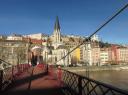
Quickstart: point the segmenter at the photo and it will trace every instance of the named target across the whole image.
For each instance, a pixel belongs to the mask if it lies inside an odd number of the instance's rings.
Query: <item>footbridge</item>
[[[91,79],[87,77],[82,76],[66,70],[62,68],[59,68],[56,66],[44,64],[42,63],[43,64],[38,64],[38,65],[33,67],[28,64],[22,64],[13,66],[13,65],[0,70],[0,91],[1,95],[128,95],[128,91],[123,90],[101,82]],[[1,62],[5,63],[5,61],[1,60]]]

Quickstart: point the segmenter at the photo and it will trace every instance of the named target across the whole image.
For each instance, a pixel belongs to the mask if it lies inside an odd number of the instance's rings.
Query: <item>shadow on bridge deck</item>
[[[3,92],[2,91],[2,95],[65,95],[62,92],[61,88],[63,87],[60,86],[60,82],[57,79],[55,75],[50,75],[45,73],[47,72],[44,72],[42,68],[36,67],[32,68],[31,68],[27,71],[21,74],[20,76],[16,77],[16,78],[12,84]]]

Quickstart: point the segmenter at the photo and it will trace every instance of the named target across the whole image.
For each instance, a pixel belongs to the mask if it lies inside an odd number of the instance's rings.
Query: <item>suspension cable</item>
[[[114,19],[116,17],[123,11],[128,7],[128,3],[118,11],[112,16],[104,23],[95,31],[88,37],[83,40],[83,42],[78,45],[73,49],[67,53],[67,54],[57,61],[56,60],[55,64],[60,61],[66,57],[75,50],[86,42],[86,41],[91,39],[91,37],[101,30],[101,29]]]

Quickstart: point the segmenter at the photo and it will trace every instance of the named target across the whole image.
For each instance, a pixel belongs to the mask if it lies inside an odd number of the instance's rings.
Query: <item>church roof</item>
[[[64,45],[60,45],[56,48],[59,49],[66,49],[68,48]]]
[[[58,16],[56,18],[55,27],[54,25],[54,30],[58,30],[59,29],[60,31],[60,26]]]

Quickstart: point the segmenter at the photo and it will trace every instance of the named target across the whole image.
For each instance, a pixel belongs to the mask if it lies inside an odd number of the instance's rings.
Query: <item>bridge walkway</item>
[[[33,67],[28,70],[25,72],[24,72],[15,78],[14,83],[13,81],[12,85],[9,86],[6,91],[1,94],[6,95],[64,95],[61,89],[62,89],[62,88],[59,81],[55,75],[56,74],[46,74],[46,72],[40,67],[36,66],[36,67],[33,68]]]

